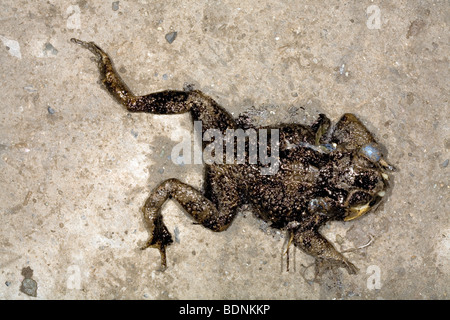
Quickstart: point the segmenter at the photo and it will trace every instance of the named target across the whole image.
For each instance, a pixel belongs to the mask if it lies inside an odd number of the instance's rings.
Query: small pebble
[[[344,239],[341,235],[337,234],[336,237],[336,242],[341,245],[342,244],[343,244],[345,240]]]
[[[444,168],[446,168],[447,167],[449,163],[449,159],[446,159],[442,164],[441,166]]]
[[[19,43],[15,40],[12,40],[7,38],[0,35],[0,39],[3,43],[7,50],[8,50],[9,54],[20,59],[21,59],[21,54],[20,47]]]
[[[46,55],[50,54],[49,53],[53,55],[57,55],[58,54],[58,50],[50,43],[47,42],[45,45],[44,50],[43,50]]]
[[[33,93],[39,91],[36,89],[31,85],[26,85],[28,86],[24,86],[23,89],[30,93]]]
[[[177,36],[177,32],[170,32],[165,35],[165,38],[170,45],[174,40],[175,40]]]
[[[119,8],[119,1],[116,1],[112,3],[112,9],[113,11],[117,11]]]
[[[180,232],[178,228],[179,227],[175,227],[174,229],[174,233],[175,241],[176,243],[180,243]]]
[[[36,281],[30,278],[25,278],[22,282],[20,289],[20,291],[30,296],[35,297],[37,296],[37,285]]]
[[[195,85],[193,84],[188,83],[184,83],[183,88],[183,90],[188,92],[191,91],[195,90]]]
[[[47,109],[49,114],[54,114],[56,112],[53,108],[49,107]]]

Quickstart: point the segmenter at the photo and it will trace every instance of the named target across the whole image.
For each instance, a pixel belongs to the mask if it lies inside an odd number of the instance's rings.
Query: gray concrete
[[[1,118],[0,123],[0,299],[195,299],[199,298],[340,299],[448,299],[450,247],[449,203],[449,21],[450,13],[448,1],[329,1],[326,6],[317,1],[194,1],[189,6],[186,1],[43,1],[5,0],[0,3]],[[124,79],[135,92],[142,94],[164,89],[181,89],[186,82],[210,95],[234,115],[246,112],[257,122],[268,124],[282,121],[311,122],[321,111],[336,121],[344,112],[355,112],[387,148],[389,160],[399,168],[389,200],[378,211],[353,222],[331,224],[322,230],[339,250],[363,247],[345,254],[361,269],[354,277],[341,270],[325,275],[320,284],[307,281],[313,277],[312,259],[298,250],[290,250],[290,272],[285,271],[285,235],[264,225],[243,208],[230,229],[217,235],[195,224],[171,201],[164,206],[165,221],[178,240],[168,250],[168,270],[160,273],[158,250],[138,250],[147,238],[139,210],[151,188],[171,176],[201,187],[201,166],[176,166],[168,157],[173,146],[192,130],[188,116],[129,115],[99,86],[97,70],[89,52],[69,42],[71,37],[95,41],[110,54]]]

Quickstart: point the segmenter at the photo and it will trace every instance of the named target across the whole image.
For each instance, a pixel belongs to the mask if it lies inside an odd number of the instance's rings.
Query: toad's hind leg
[[[152,191],[143,208],[144,217],[144,221],[149,233],[149,239],[143,249],[150,247],[159,249],[161,256],[161,264],[164,269],[166,266],[166,256],[165,251],[166,247],[172,243],[172,237],[164,224],[162,219],[161,208],[167,199],[175,199],[196,222],[216,232],[222,231],[228,228],[234,218],[238,204],[239,195],[234,188],[227,186],[227,190],[219,194],[215,194],[215,199],[212,200],[208,198],[195,188],[176,179],[169,179],[162,183]]]
[[[146,112],[158,114],[174,114],[188,112],[191,106],[187,103],[189,96],[189,92],[169,90],[155,93],[145,96],[135,96],[116,71],[108,54],[93,42],[88,42],[72,38],[71,41],[87,49],[93,53],[99,69],[100,75],[100,80],[107,90],[115,99],[126,107],[128,111],[135,112]]]

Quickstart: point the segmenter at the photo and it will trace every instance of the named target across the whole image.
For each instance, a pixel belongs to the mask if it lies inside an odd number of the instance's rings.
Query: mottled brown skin
[[[372,146],[377,153],[380,149],[372,135],[353,114],[345,114],[334,127],[324,114],[311,126],[295,124],[285,124],[272,127],[279,129],[280,139],[279,153],[281,166],[275,175],[262,175],[260,171],[261,164],[219,164],[205,165],[205,183],[202,191],[173,178],[162,182],[152,191],[143,208],[144,220],[150,236],[144,248],[150,247],[160,249],[162,267],[166,266],[166,247],[173,242],[172,237],[163,222],[161,208],[167,199],[175,199],[195,221],[213,231],[224,231],[230,226],[236,214],[238,207],[245,203],[251,204],[258,216],[275,228],[287,230],[294,245],[316,258],[317,266],[345,267],[352,275],[358,269],[333,247],[319,232],[319,228],[330,220],[350,220],[364,214],[381,201],[388,186],[388,177],[384,170],[392,168],[380,157],[368,157],[365,146]],[[196,90],[188,91],[163,91],[137,97],[129,90],[115,70],[108,55],[94,43],[70,39],[93,52],[97,59],[102,83],[115,99],[125,106],[129,112],[146,112],[156,114],[177,114],[190,112],[193,120],[201,120],[203,132],[211,128],[221,130],[224,135],[226,129],[247,128],[253,125],[238,122],[211,98]],[[208,144],[203,141],[203,148]]]

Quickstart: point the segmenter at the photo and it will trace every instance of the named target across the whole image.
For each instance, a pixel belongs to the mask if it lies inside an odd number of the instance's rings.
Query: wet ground
[[[0,165],[0,298],[5,299],[242,299],[448,299],[450,283],[449,164],[449,27],[450,7],[447,1],[327,1],[327,5],[312,1],[198,1],[189,5],[181,1],[57,1],[37,2],[5,0],[0,5],[0,72],[1,76]],[[400,170],[394,175],[392,192],[382,208],[354,222],[329,224],[321,230],[360,270],[354,277],[343,270],[327,273],[320,283],[313,283],[312,258],[297,250],[290,249],[290,271],[286,271],[285,234],[272,229],[254,217],[248,208],[243,208],[228,231],[216,234],[193,223],[175,203],[168,201],[163,210],[166,224],[175,236],[175,242],[168,250],[168,270],[160,272],[158,250],[138,250],[148,237],[139,211],[151,189],[166,178],[174,177],[198,187],[202,185],[201,165],[175,165],[170,157],[172,148],[193,130],[188,115],[164,116],[126,113],[98,84],[98,72],[89,52],[69,42],[71,37],[94,41],[112,56],[119,73],[137,95],[167,89],[181,89],[188,83],[214,98],[235,117],[244,112],[261,124],[285,122],[309,123],[321,112],[335,121],[345,112],[354,112],[388,149],[388,159]]]

